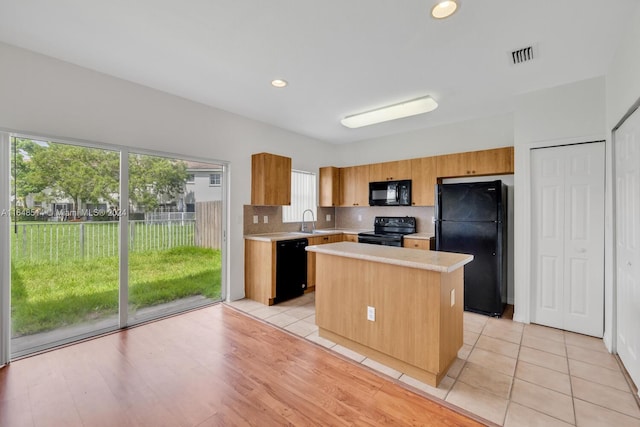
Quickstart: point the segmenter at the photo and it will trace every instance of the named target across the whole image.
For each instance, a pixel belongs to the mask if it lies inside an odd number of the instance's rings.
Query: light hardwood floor
[[[464,311],[464,343],[455,361],[437,388],[422,383],[406,372],[401,372],[333,342],[318,336],[318,328],[315,323],[315,297],[313,293],[269,307],[250,300],[233,301],[231,305],[253,316],[324,346],[357,362],[372,368],[402,383],[505,427],[571,426],[586,427],[617,426],[640,427],[640,406],[637,396],[637,389],[628,381],[616,358],[607,352],[603,340],[533,324],[524,324],[512,321],[512,307],[508,307],[500,320]]]
[[[367,367],[355,364],[320,346],[266,324],[222,304],[213,306],[20,360],[0,369],[0,426],[93,426],[252,426],[373,425],[470,426],[483,424],[447,407],[447,402],[433,401],[375,373]]]

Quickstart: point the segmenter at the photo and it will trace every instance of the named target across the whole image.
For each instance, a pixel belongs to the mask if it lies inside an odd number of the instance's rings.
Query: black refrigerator
[[[472,254],[475,259],[464,267],[464,310],[497,317],[501,316],[506,302],[507,270],[507,187],[499,180],[488,182],[437,184],[435,233],[436,237],[436,250],[450,252]]]

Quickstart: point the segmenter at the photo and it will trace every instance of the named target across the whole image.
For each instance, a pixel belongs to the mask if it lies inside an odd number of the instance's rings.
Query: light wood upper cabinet
[[[476,175],[505,174],[514,174],[514,147],[506,147],[495,149],[478,151],[474,152],[476,171]]]
[[[336,167],[323,167],[319,169],[319,176],[320,180],[319,185],[319,206],[324,207],[332,207],[340,205],[340,169]]]
[[[251,196],[251,205],[291,205],[291,158],[267,153],[252,154]]]
[[[435,202],[435,186],[437,182],[436,157],[424,157],[411,160],[412,184],[412,205],[417,206],[434,206]]]
[[[493,175],[500,174],[510,174],[514,173],[514,154],[513,147],[502,148],[437,156],[437,176],[441,178],[467,176]]]
[[[340,194],[341,192],[340,202],[341,206],[368,206],[369,165],[340,168]]]
[[[398,180],[411,179],[412,175],[412,164],[411,160],[402,160],[400,161],[395,161],[372,164],[370,166],[369,177],[371,182]]]

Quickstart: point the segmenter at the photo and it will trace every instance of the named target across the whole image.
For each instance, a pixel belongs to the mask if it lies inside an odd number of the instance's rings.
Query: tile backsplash
[[[432,220],[434,213],[434,207],[348,207],[328,208],[318,207],[316,222],[316,228],[362,229],[373,230],[373,224],[375,216],[416,216],[418,232],[434,232],[434,227]],[[300,222],[282,223],[282,206],[264,206],[244,205],[244,234],[259,234],[277,232],[291,232],[300,230]],[[254,224],[254,216],[257,217],[258,222]],[[327,222],[327,215],[331,216]],[[263,221],[267,217],[267,222]]]
[[[290,232],[299,231],[301,226],[300,221],[289,223],[282,223],[282,206],[264,206],[244,205],[244,224],[243,226],[244,234],[259,234],[277,232]],[[316,228],[320,229],[327,228],[335,228],[335,208],[327,208],[317,207]],[[254,216],[257,216],[258,222],[254,224]],[[310,216],[306,215],[306,222],[309,222]],[[327,221],[326,216],[331,215],[331,219]],[[267,222],[264,221],[266,216]]]
[[[434,215],[434,207],[386,207],[341,207],[335,208],[336,212],[336,228],[359,229],[373,229],[374,218],[377,216],[411,216],[416,217],[416,222],[417,232],[434,232],[434,225],[431,220]]]

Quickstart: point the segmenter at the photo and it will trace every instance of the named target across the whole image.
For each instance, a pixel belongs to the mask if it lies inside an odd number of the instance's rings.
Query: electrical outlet
[[[331,221],[331,214],[327,214],[326,216],[326,220],[327,222]]]
[[[432,224],[435,224],[435,217],[432,216],[431,219]]]
[[[367,320],[371,321],[375,321],[375,307],[367,306]]]
[[[358,220],[359,222],[362,221],[362,215],[358,215]]]
[[[266,225],[268,223],[268,219],[269,217],[265,215],[264,217],[263,215],[263,221]]]
[[[455,289],[452,289],[450,294],[451,302],[451,306],[452,308],[455,304]]]
[[[259,220],[259,219],[258,215],[253,215],[253,224],[258,224]]]

